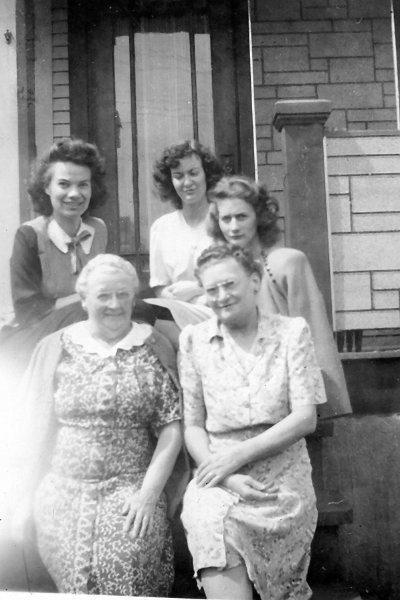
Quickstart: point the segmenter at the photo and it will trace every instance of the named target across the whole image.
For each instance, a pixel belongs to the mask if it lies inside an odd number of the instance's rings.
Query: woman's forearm
[[[260,434],[239,444],[234,451],[235,455],[237,452],[238,469],[248,463],[277,454],[285,450],[297,441],[315,430],[316,424],[316,410],[314,405],[307,405],[297,409],[279,422]]]
[[[204,428],[199,426],[187,426],[185,430],[184,436],[187,449],[197,465],[201,464],[205,460],[210,456],[208,435]]]
[[[175,421],[164,426],[160,433],[154,453],[141,487],[141,494],[159,496],[164,488],[167,481],[173,469],[177,457],[182,445],[182,437],[179,422]]]

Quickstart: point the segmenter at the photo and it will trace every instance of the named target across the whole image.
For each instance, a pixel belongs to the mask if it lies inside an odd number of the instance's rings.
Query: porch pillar
[[[332,323],[332,305],[327,202],[327,193],[324,145],[324,125],[331,111],[331,102],[327,100],[285,100],[276,102],[273,124],[278,131],[282,133],[282,146],[284,161],[284,186],[286,199],[285,218],[285,235],[287,244],[304,252],[309,259],[318,283],[325,300],[329,319]]]

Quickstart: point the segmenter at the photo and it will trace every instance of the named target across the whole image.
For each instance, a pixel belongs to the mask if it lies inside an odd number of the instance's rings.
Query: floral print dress
[[[42,559],[60,592],[124,595],[167,596],[173,583],[173,553],[164,493],[160,497],[151,531],[143,538],[133,540],[122,532],[124,520],[122,509],[129,496],[138,492],[152,457],[159,428],[180,418],[178,394],[172,381],[152,349],[144,341],[133,343],[129,337],[112,353],[97,353],[95,341],[88,342],[80,329],[84,324],[80,323],[66,330],[62,336],[62,357],[56,372],[55,411],[58,425],[50,469],[41,482],[36,492],[34,513],[39,549]],[[136,328],[145,328],[148,335],[148,326],[134,324]]]
[[[196,425],[205,428],[209,436],[210,451],[216,451],[257,435],[286,416],[297,406],[326,402],[323,382],[316,361],[309,329],[303,318],[291,318],[275,315],[260,318],[257,336],[251,353],[245,353],[238,348],[226,329],[214,319],[195,326],[188,326],[181,334],[181,356],[180,369],[184,400],[184,426]],[[277,500],[244,501],[236,494],[221,486],[206,489],[197,487],[194,478],[185,492],[182,516],[196,575],[200,569],[211,567],[223,569],[245,564],[248,574],[262,600],[306,600],[312,595],[306,581],[312,537],[316,526],[317,515],[310,463],[304,438],[279,454],[248,464],[241,472],[252,476],[262,483],[274,482],[279,488]]]

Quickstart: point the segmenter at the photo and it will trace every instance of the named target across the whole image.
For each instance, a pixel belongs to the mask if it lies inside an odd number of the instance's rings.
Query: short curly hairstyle
[[[128,261],[117,255],[108,253],[98,255],[93,258],[84,266],[77,279],[75,286],[76,291],[82,299],[86,298],[88,286],[88,280],[91,274],[97,270],[105,268],[112,270],[119,271],[131,279],[133,288],[136,294],[139,289],[139,279],[135,267]]]
[[[181,143],[170,146],[164,150],[160,158],[156,160],[153,166],[153,181],[162,201],[170,201],[176,209],[182,209],[182,202],[173,185],[171,174],[171,169],[177,167],[181,159],[192,155],[196,155],[200,158],[205,174],[207,191],[214,186],[223,175],[223,170],[221,165],[218,160],[211,151],[196,140],[186,140]]]
[[[195,275],[200,285],[202,285],[201,276],[201,272],[208,264],[222,261],[228,258],[233,258],[244,270],[249,275],[256,273],[262,280],[263,272],[263,268],[260,262],[254,258],[253,254],[248,250],[234,244],[230,244],[226,242],[219,241],[206,248],[199,256],[196,263]]]
[[[251,205],[256,213],[257,223],[257,231],[261,244],[267,248],[275,244],[281,234],[278,224],[278,217],[279,207],[278,203],[275,199],[270,197],[265,186],[245,176],[239,176],[234,175],[223,177],[208,194],[210,205],[207,227],[209,233],[214,240],[226,241],[220,227],[219,222],[218,202],[227,199],[239,198]]]
[[[89,204],[88,210],[101,206],[105,203],[107,196],[107,191],[105,183],[105,171],[104,160],[100,155],[96,146],[79,139],[62,139],[51,146],[38,162],[32,173],[28,192],[31,197],[33,207],[36,213],[46,216],[50,216],[53,210],[50,198],[45,189],[48,185],[52,177],[51,167],[54,163],[61,162],[70,162],[81,166],[85,166],[89,168],[91,172],[92,195]]]

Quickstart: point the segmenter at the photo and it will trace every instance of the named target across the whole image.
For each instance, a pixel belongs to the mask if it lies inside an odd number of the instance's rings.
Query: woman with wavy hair
[[[341,363],[336,349],[323,298],[306,255],[297,249],[281,247],[279,243],[281,235],[278,224],[278,202],[270,197],[264,185],[244,176],[228,176],[222,178],[209,193],[210,213],[208,231],[213,239],[236,244],[251,251],[263,264],[264,274],[258,300],[260,311],[266,314],[277,313],[288,316],[302,316],[309,324],[315,345],[318,362],[323,374],[329,404],[321,406],[321,417],[334,416],[351,412],[351,408]]]

